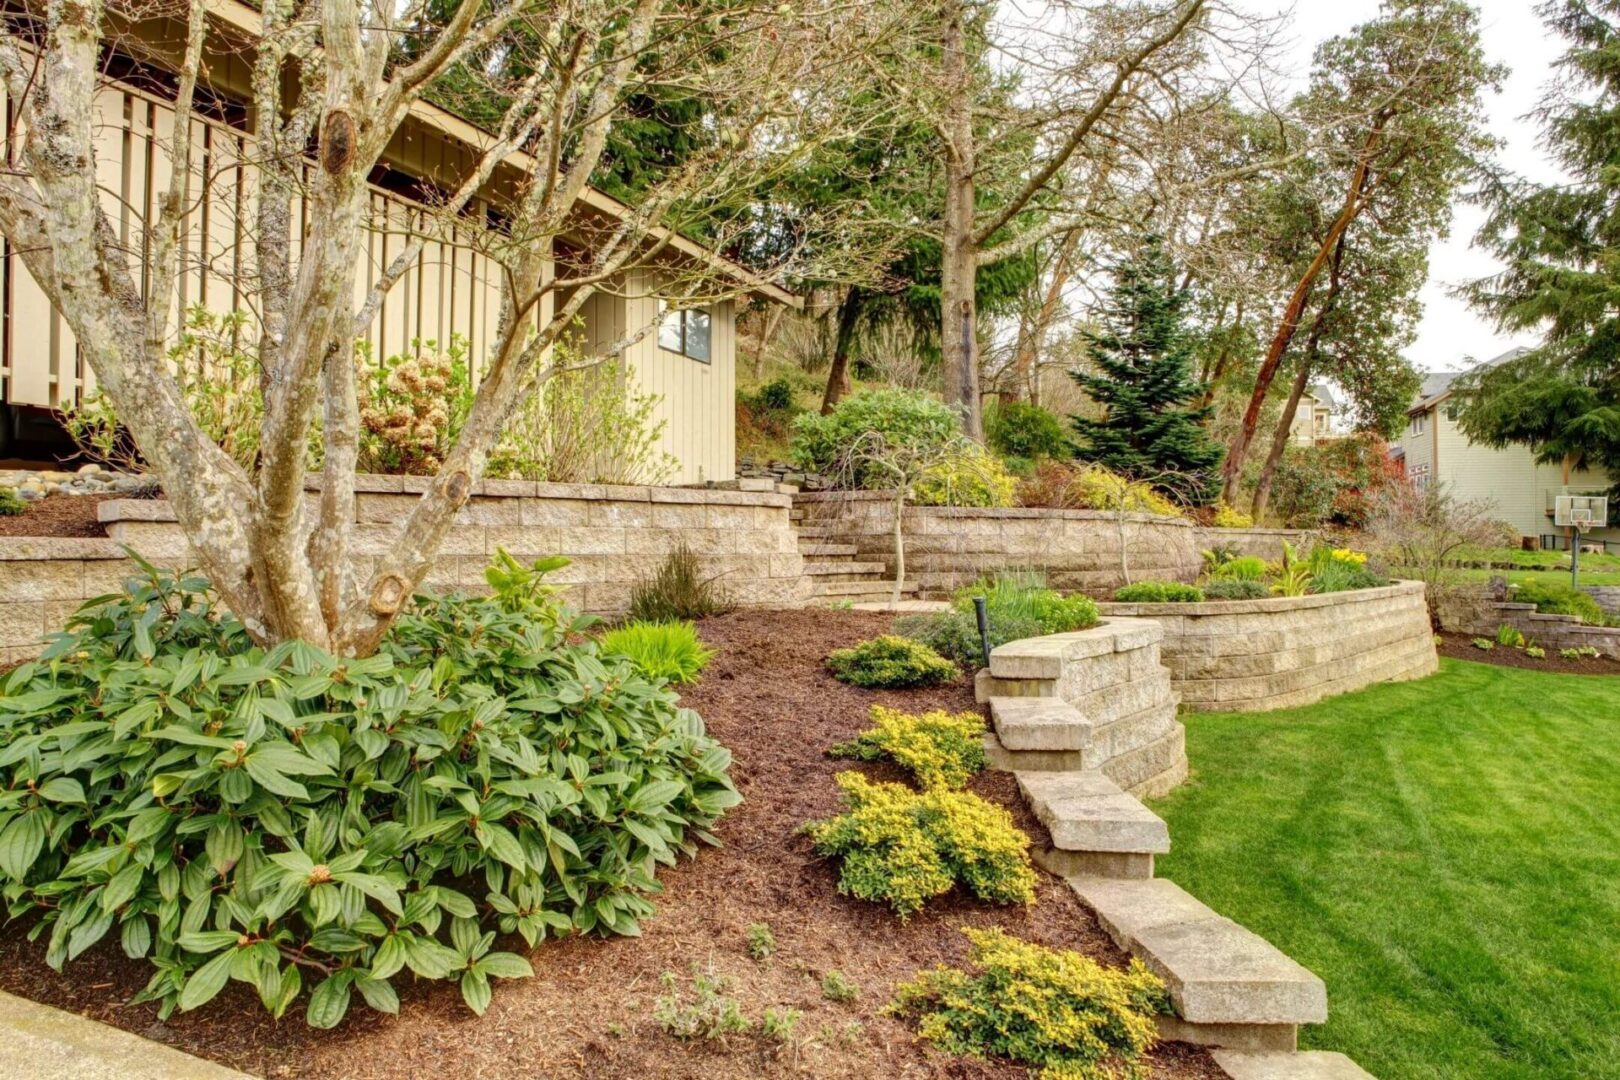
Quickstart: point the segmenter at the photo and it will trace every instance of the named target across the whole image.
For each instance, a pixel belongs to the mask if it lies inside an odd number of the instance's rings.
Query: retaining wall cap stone
[[[33,1080],[253,1080],[247,1075],[78,1015],[0,992],[0,1028],[6,1035],[0,1042],[0,1075]]]

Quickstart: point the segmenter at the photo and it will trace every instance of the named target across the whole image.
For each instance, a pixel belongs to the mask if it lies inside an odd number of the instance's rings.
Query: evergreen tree
[[[1526,445],[1543,461],[1607,471],[1620,481],[1620,310],[1613,299],[1620,291],[1620,106],[1620,3],[1615,0],[1552,0],[1538,9],[1548,26],[1571,43],[1558,64],[1562,77],[1537,114],[1544,128],[1543,142],[1574,182],[1550,186],[1497,177],[1486,191],[1491,213],[1477,240],[1507,264],[1504,272],[1468,286],[1469,298],[1507,330],[1541,330],[1544,342],[1517,359],[1475,370],[1454,384],[1461,406],[1459,425],[1468,437],[1491,446]]]
[[[1211,407],[1195,405],[1206,389],[1192,376],[1195,342],[1184,326],[1185,293],[1175,286],[1173,266],[1158,237],[1149,237],[1136,255],[1115,266],[1113,287],[1099,329],[1085,334],[1095,372],[1075,370],[1070,375],[1103,409],[1102,418],[1071,417],[1079,438],[1079,455],[1129,476],[1141,478],[1190,502],[1205,503],[1214,497],[1223,450],[1203,428]]]

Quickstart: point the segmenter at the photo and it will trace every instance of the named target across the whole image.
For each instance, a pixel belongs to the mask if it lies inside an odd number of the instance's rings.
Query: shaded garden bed
[[[1444,632],[1437,636],[1437,647],[1441,656],[1501,666],[1570,674],[1620,676],[1620,660],[1604,657],[1584,657],[1577,659],[1564,659],[1556,648],[1545,648],[1546,655],[1539,659],[1528,655],[1523,649],[1500,645],[1487,650],[1475,646],[1475,636],[1460,633]]]
[[[706,621],[700,631],[718,654],[702,681],[684,696],[735,755],[732,775],[746,798],[718,827],[725,845],[661,873],[665,891],[639,939],[582,939],[546,944],[531,955],[537,977],[502,984],[482,1020],[465,1011],[454,985],[408,986],[398,1019],[357,1008],[334,1032],[312,1031],[297,1014],[275,1024],[248,988],[236,982],[206,1008],[159,1023],[154,1007],[126,1005],[150,971],[104,943],[58,975],[43,966],[44,945],[27,942],[23,926],[11,925],[0,939],[0,988],[84,1014],[265,1077],[384,1079],[419,1076],[650,1078],[786,1076],[1021,1077],[1025,1069],[953,1059],[918,1042],[906,1024],[879,1014],[895,983],[939,962],[964,962],[968,949],[959,927],[996,925],[1041,944],[1078,949],[1117,964],[1122,957],[1062,881],[1042,873],[1037,904],[1027,909],[996,908],[951,896],[902,924],[886,908],[838,896],[836,867],[815,857],[797,826],[838,809],[833,775],[853,763],[827,759],[824,750],[867,726],[867,707],[876,702],[911,709],[974,709],[972,687],[965,679],[931,691],[865,691],[837,683],[821,667],[826,653],[888,629],[887,616],[810,610],[744,612]],[[666,971],[686,982],[693,966],[735,980],[730,992],[751,1021],[771,1007],[803,1010],[790,1041],[731,1035],[725,1042],[681,1043],[664,1033],[651,1016]],[[1224,1075],[1202,1051],[1170,1044],[1154,1054],[1152,1076],[1177,1080]],[[1039,833],[1007,773],[989,773],[974,781],[973,789],[1010,807],[1025,830]],[[861,988],[858,1001],[842,1005],[822,999],[821,978],[836,969]],[[768,924],[776,952],[761,963],[748,955],[748,928]],[[900,775],[878,766],[857,766],[889,780]]]

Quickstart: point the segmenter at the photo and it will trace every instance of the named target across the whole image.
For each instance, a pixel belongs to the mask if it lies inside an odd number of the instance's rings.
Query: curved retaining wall
[[[1192,521],[1139,513],[1118,514],[1102,511],[1012,508],[958,508],[906,506],[902,522],[906,544],[906,579],[917,583],[923,596],[944,596],[986,574],[1009,568],[1042,570],[1053,587],[1065,591],[1109,591],[1129,581],[1148,578],[1192,581],[1202,566],[1203,531]],[[812,529],[823,542],[856,546],[858,560],[884,563],[887,575],[894,575],[893,500],[884,492],[826,492],[795,495],[795,508],[803,511],[801,527]]]
[[[1184,705],[1209,711],[1261,711],[1302,705],[1379,682],[1418,678],[1433,673],[1439,665],[1421,582],[1402,582],[1379,588],[1320,595],[1182,604],[1105,603],[1099,606],[1106,615],[1151,618],[1163,626],[1162,656]]]

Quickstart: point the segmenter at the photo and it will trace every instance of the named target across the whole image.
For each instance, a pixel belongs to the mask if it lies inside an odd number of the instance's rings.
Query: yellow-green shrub
[[[841,857],[840,893],[887,904],[903,918],[921,909],[928,899],[946,893],[959,882],[978,898],[1004,904],[1033,902],[1036,879],[1028,858],[1029,837],[1016,828],[1008,811],[971,793],[939,788],[920,793],[898,783],[876,783],[851,770],[836,777],[847,807],[846,813],[805,826],[819,855]]]
[[[1078,466],[1057,462],[1042,462],[1018,486],[1017,499],[1020,506],[1136,512],[1179,517],[1182,513],[1170,500],[1146,483],[1131,481],[1101,465],[1093,464]]]
[[[985,767],[986,761],[983,745],[984,721],[978,714],[969,712],[953,714],[938,709],[917,716],[882,706],[873,706],[869,714],[875,727],[832,749],[833,755],[864,760],[890,759],[909,770],[922,788],[959,788]]]
[[[1222,501],[1217,507],[1212,522],[1216,528],[1225,528],[1244,529],[1253,527],[1254,521],[1252,516],[1236,509]]]
[[[999,459],[975,444],[964,444],[962,450],[926,471],[913,487],[913,501],[920,505],[964,507],[1008,507],[1012,505],[1018,482]]]
[[[1157,1040],[1154,1016],[1167,1005],[1163,983],[1135,959],[1125,971],[1105,968],[1077,952],[1046,948],[1013,938],[998,929],[963,930],[972,942],[973,973],[942,965],[897,988],[893,1011],[917,1018],[921,1037],[950,1052],[964,1056],[1003,1058],[1032,1067],[1043,1080],[1117,1080],[1147,1076],[1142,1058]]]
[[[850,648],[833,651],[827,658],[827,666],[838,680],[855,686],[879,688],[906,688],[935,685],[953,678],[958,674],[956,666],[925,643],[894,635],[881,635]]]

